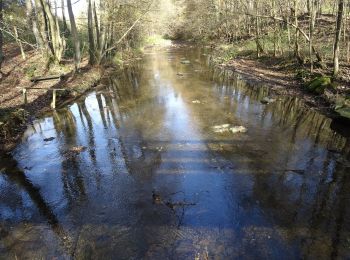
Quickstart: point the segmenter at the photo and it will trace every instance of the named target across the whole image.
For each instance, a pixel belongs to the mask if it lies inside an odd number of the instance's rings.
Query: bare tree
[[[67,0],[67,7],[70,21],[72,38],[73,38],[74,50],[74,54],[75,68],[76,72],[79,68],[81,58],[80,47],[80,42],[77,29],[73,12],[72,7],[71,0]]]
[[[0,34],[0,72],[2,75],[2,63],[4,59],[3,48],[3,32],[1,27]],[[2,28],[4,23],[3,18],[3,0],[0,0],[0,25]]]
[[[91,0],[88,0],[88,29],[89,47],[89,64],[91,65],[95,65],[96,63],[96,57],[95,40],[93,30],[93,16],[92,5]]]
[[[337,18],[336,31],[334,45],[333,65],[333,76],[336,77],[338,76],[339,70],[339,48],[340,50],[339,44],[340,46],[341,31],[343,19],[344,4],[344,0],[338,0],[338,13]]]

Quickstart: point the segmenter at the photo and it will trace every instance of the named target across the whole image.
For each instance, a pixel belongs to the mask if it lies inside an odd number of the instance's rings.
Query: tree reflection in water
[[[194,258],[197,253],[224,258],[317,258],[343,258],[349,255],[349,192],[349,138],[347,129],[307,106],[299,98],[276,96],[277,101],[267,105],[260,104],[260,99],[275,94],[261,84],[250,86],[237,75],[227,71],[221,71],[205,66],[206,60],[199,49],[190,51],[176,50],[146,56],[144,60],[105,79],[104,86],[96,90],[67,107],[59,110],[29,126],[22,143],[12,155],[18,162],[18,168],[9,157],[2,161],[0,180],[0,213],[1,229],[0,255],[6,257],[35,258],[64,256],[78,258]],[[247,134],[214,134],[211,126],[225,123],[248,127]],[[160,194],[164,203],[152,204],[152,189]],[[180,61],[185,57],[193,61],[190,65],[182,65]],[[166,202],[192,206],[167,207]],[[51,136],[56,138],[48,143],[42,140]],[[72,148],[87,147],[74,153]],[[40,250],[31,249],[32,245],[40,245]]]

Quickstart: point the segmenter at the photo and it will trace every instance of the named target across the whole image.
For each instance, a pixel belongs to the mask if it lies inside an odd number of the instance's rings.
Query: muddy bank
[[[230,70],[241,74],[244,79],[253,84],[263,84],[269,87],[278,95],[291,95],[296,96],[304,100],[307,105],[316,109],[326,115],[334,119],[339,120],[347,124],[350,122],[350,120],[342,117],[334,110],[339,100],[347,99],[348,94],[348,90],[344,83],[339,82],[335,82],[336,89],[329,90],[331,89],[326,89],[325,93],[321,95],[317,95],[308,91],[306,86],[308,83],[296,77],[296,69],[287,69],[279,65],[278,62],[272,60],[263,61],[247,58],[236,58],[227,62],[219,64],[214,61],[215,66],[226,70]],[[214,52],[211,57],[211,61],[217,59],[218,54]]]
[[[59,88],[68,90],[66,91],[57,93],[56,107],[61,107],[84,94],[88,91],[97,86],[103,76],[108,70],[101,68],[84,67],[78,74],[68,73],[64,78],[55,81],[49,85],[47,83],[34,85],[37,89],[28,91],[28,102],[25,106],[21,99],[14,100],[11,105],[0,109],[0,151],[6,152],[10,151],[15,147],[27,126],[31,122],[36,118],[52,110],[50,107],[52,100],[52,89]],[[15,91],[20,92],[19,88],[14,90]]]

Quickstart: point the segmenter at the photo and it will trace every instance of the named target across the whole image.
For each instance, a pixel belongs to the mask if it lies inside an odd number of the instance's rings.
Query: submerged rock
[[[182,60],[181,63],[184,64],[189,64],[192,63],[188,60]]]
[[[276,99],[269,97],[264,97],[260,102],[263,104],[268,104],[272,103],[276,101]]]
[[[243,133],[247,132],[247,128],[246,128],[243,126],[233,126],[235,127],[231,127],[230,130],[229,128],[230,132],[235,133]]]
[[[230,132],[235,134],[236,133],[243,133],[247,132],[247,128],[246,128],[243,126],[232,126],[229,124],[225,124],[221,125],[213,126],[212,128],[215,133],[221,133]]]
[[[51,141],[55,139],[55,137],[51,137],[43,139],[43,141],[47,142]]]
[[[71,152],[80,153],[86,150],[87,148],[84,146],[75,146],[77,147],[73,147],[68,150]]]

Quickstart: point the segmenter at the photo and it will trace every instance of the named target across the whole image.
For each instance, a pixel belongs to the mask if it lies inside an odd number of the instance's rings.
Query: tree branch
[[[105,56],[108,52],[113,50],[117,48],[118,46],[130,32],[143,17],[150,11],[150,7],[152,6],[153,2],[153,0],[147,9],[128,29],[115,44],[111,47],[107,49],[102,53],[101,58]]]

